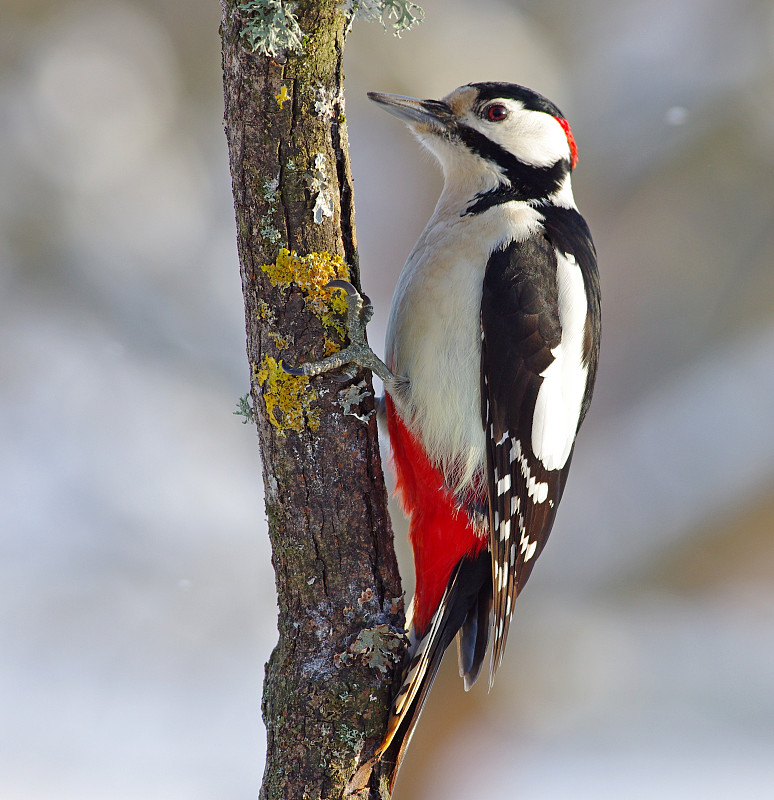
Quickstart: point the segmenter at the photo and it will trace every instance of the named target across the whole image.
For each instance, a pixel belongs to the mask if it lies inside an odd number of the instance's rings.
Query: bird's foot
[[[344,367],[342,374],[338,376],[332,376],[336,381],[344,382],[355,377],[358,367],[369,369],[385,382],[394,380],[394,376],[387,367],[375,354],[366,341],[365,333],[367,324],[373,315],[373,308],[367,297],[363,297],[349,281],[337,279],[328,283],[325,288],[342,290],[346,292],[347,309],[346,320],[347,331],[350,342],[348,346],[335,354],[314,362],[307,362],[296,368],[282,364],[284,371],[293,376],[314,376]]]

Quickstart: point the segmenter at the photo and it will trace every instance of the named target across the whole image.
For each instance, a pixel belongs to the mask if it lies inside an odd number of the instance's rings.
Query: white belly
[[[485,439],[481,416],[480,375],[480,308],[485,267],[492,251],[507,242],[524,238],[539,227],[540,217],[533,209],[512,203],[494,207],[479,215],[466,217],[444,213],[440,204],[412,251],[398,281],[388,322],[386,352],[388,365],[395,374],[409,380],[407,391],[395,397],[399,410],[413,432],[418,435],[432,461],[442,469],[451,488],[458,492],[474,484],[480,487],[485,465]]]

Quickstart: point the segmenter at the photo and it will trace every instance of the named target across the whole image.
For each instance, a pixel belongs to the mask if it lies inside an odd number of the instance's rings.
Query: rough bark
[[[260,798],[339,798],[359,764],[372,754],[384,731],[393,682],[404,643],[398,634],[403,622],[400,579],[394,553],[378,445],[371,377],[361,374],[344,385],[325,375],[310,380],[287,377],[276,365],[282,358],[295,365],[343,344],[339,317],[332,314],[330,293],[322,290],[340,258],[348,265],[352,282],[359,285],[352,188],[341,92],[346,21],[335,0],[302,0],[294,9],[303,37],[303,52],[276,53],[272,58],[251,52],[244,34],[251,12],[233,0],[223,0],[222,41],[226,131],[232,176],[254,414],[257,424],[279,608],[279,641],[267,665],[262,707],[269,747]],[[379,766],[359,798],[387,798],[386,778]]]

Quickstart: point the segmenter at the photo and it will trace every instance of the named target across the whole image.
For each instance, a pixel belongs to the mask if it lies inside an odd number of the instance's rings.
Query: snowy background
[[[522,800],[768,797],[774,784],[774,429],[774,15],[769,2],[708,0],[471,2],[426,0],[426,23],[398,40],[375,25],[356,24],[346,51],[347,103],[364,286],[377,306],[370,339],[379,344],[396,275],[435,202],[441,177],[400,124],[365,99],[368,88],[435,98],[468,81],[500,79],[527,84],[553,99],[570,120],[581,151],[574,192],[599,247],[605,333],[596,399],[579,441],[573,473],[550,545],[518,605],[508,655],[491,694],[482,685],[466,696],[448,658],[401,775],[395,800],[507,797]],[[274,596],[255,434],[231,413],[248,386],[233,217],[222,117],[217,2],[1,0],[0,63],[0,795],[8,800],[255,797],[262,773],[265,739],[259,708],[263,667],[276,637]]]

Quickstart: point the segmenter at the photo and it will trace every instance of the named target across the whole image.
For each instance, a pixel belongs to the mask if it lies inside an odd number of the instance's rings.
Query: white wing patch
[[[557,277],[559,316],[562,332],[561,343],[551,351],[555,359],[541,374],[543,382],[539,390],[533,418],[532,437],[532,450],[547,470],[558,470],[564,466],[571,452],[577,430],[584,394],[586,389],[588,368],[583,363],[583,344],[587,310],[587,303],[582,274],[574,256],[557,251]]]

